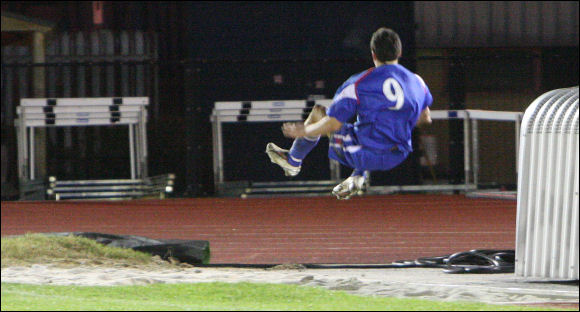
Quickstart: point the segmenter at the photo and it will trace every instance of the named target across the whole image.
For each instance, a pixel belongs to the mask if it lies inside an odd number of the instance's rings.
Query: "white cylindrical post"
[[[476,119],[471,119],[472,136],[471,140],[472,144],[472,151],[473,167],[472,172],[473,170],[473,182],[476,188],[477,188],[478,184],[479,162],[479,155],[478,132],[478,120]]]
[[[465,191],[469,191],[470,176],[470,152],[469,148],[470,144],[469,143],[470,139],[469,132],[470,118],[468,113],[466,111],[466,115],[463,117],[464,131],[464,157]],[[477,184],[475,187],[477,188]]]
[[[35,178],[35,163],[34,165],[35,159],[35,140],[34,136],[35,134],[34,127],[30,127],[29,134],[29,145],[30,143],[29,150],[29,167],[30,173],[29,171],[30,180],[34,180]]]
[[[129,127],[129,137],[130,157],[131,175],[131,179],[136,179],[136,167],[135,146],[135,140],[134,138],[135,134],[134,129],[134,125],[131,124],[127,127]]]

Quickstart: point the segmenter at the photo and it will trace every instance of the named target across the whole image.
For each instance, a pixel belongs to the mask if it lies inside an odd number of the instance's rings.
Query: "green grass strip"
[[[1,283],[1,311],[59,310],[63,311],[74,310],[134,310],[202,310],[209,311],[213,310],[236,311],[279,310],[290,311],[294,310],[353,311],[373,310],[392,311],[545,311],[545,308],[535,307],[495,305],[467,302],[446,302],[415,299],[360,296],[349,294],[343,291],[332,291],[318,287],[278,284],[234,283],[215,283],[175,284],[157,284],[145,286],[114,286],[110,287],[64,286],[45,286]]]

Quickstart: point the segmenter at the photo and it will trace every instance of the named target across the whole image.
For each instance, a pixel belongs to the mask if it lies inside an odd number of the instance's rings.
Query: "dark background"
[[[351,75],[373,66],[369,50],[369,40],[374,30],[383,26],[392,28],[399,33],[403,43],[403,57],[400,63],[415,72],[417,64],[415,37],[414,1],[366,2],[249,2],[103,1],[104,23],[96,26],[92,19],[92,2],[72,1],[3,1],[2,10],[56,22],[56,32],[111,30],[140,30],[157,35],[157,59],[149,61],[143,65],[157,70],[159,112],[152,115],[148,125],[149,174],[154,175],[172,172],[177,176],[176,195],[181,196],[206,196],[214,194],[212,161],[211,112],[215,101],[303,99],[311,95],[321,95],[331,98],[339,85]],[[280,169],[270,163],[263,149],[269,141],[288,148],[292,141],[282,136],[279,123],[224,124],[224,151],[226,180],[285,181]],[[113,148],[96,152],[84,159],[56,147],[49,147],[49,174],[56,174],[62,179],[111,178],[128,172],[125,155],[123,135],[106,137]],[[465,88],[499,86],[508,89],[514,87],[507,84],[501,71],[497,79],[482,79],[479,75],[490,70],[488,55],[497,55],[497,51],[481,51],[482,62],[465,61],[466,54],[449,48],[447,56],[451,68],[444,78],[451,80],[446,90],[449,102],[439,102],[439,109],[465,109]],[[543,69],[542,89],[547,89],[578,84],[578,46],[541,49]],[[403,165],[391,171],[373,174],[373,184],[421,184],[421,173],[418,164],[419,153],[413,153]],[[305,163],[300,180],[327,180],[329,173],[326,153],[327,139],[323,139]],[[459,125],[450,125],[450,152],[458,158],[457,166],[446,173],[454,183],[461,183],[463,172],[462,136]],[[27,44],[29,38],[21,34],[6,34],[2,32],[2,46]],[[65,161],[78,162],[78,169],[68,173],[58,166]],[[517,73],[519,68],[508,60],[500,67],[511,74]],[[12,136],[12,125],[2,125],[3,140]],[[519,53],[519,62],[528,63],[533,54]],[[281,84],[272,81],[275,74],[284,77]],[[17,182],[16,173],[12,168],[8,178]],[[118,159],[102,167],[103,159]],[[97,62],[73,66],[100,66]],[[316,86],[316,81],[324,81],[324,87]],[[414,134],[414,145],[418,135],[417,130]],[[95,166],[85,165],[97,161]],[[351,173],[345,169],[343,175]]]

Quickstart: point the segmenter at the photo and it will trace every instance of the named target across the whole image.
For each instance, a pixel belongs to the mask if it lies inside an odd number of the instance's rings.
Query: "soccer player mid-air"
[[[284,123],[282,127],[283,134],[287,137],[295,139],[290,150],[285,150],[272,143],[267,144],[266,151],[271,161],[281,167],[287,176],[293,177],[299,174],[302,162],[307,155],[317,144],[322,134],[329,137],[328,157],[354,169],[350,177],[335,187],[332,192],[338,199],[348,199],[364,187],[368,171],[383,171],[392,169],[404,161],[412,150],[411,134],[414,127],[431,123],[429,106],[431,106],[433,99],[428,87],[421,78],[398,63],[402,53],[402,43],[397,33],[387,28],[380,28],[373,35],[370,42],[370,49],[375,67],[352,76],[339,87],[328,110],[324,106],[315,105],[307,119],[303,122]],[[356,123],[348,122],[356,116]]]

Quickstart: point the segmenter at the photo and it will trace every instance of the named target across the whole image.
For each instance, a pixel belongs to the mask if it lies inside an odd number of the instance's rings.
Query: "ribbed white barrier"
[[[519,158],[515,273],[519,276],[537,278],[572,280],[578,280],[579,256],[579,232],[578,181],[579,177],[578,156],[579,127],[578,114],[578,86],[571,88],[559,89],[548,92],[536,99],[527,109],[522,120]]]

